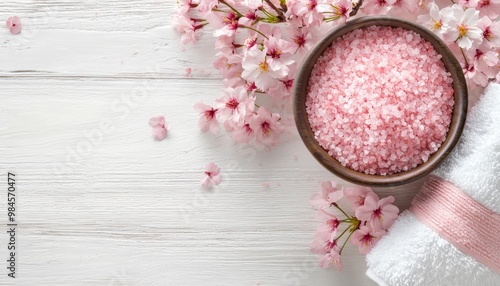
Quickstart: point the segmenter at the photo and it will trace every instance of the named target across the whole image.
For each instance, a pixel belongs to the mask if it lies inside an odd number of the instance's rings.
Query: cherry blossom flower
[[[246,144],[250,142],[250,140],[254,139],[256,134],[250,125],[250,123],[254,115],[252,114],[248,114],[243,123],[235,126],[231,134],[232,136],[237,142]]]
[[[239,26],[238,18],[236,14],[232,11],[230,11],[223,17],[223,21],[224,25],[223,27],[213,32],[215,37],[224,36],[228,36],[230,37],[234,35]]]
[[[369,14],[384,14],[388,12],[391,8],[391,4],[392,5],[397,1],[395,0],[367,0],[361,7],[364,13]]]
[[[459,0],[458,3],[461,6],[465,9],[470,8],[475,8],[477,6],[478,2],[478,0]]]
[[[14,35],[21,33],[22,29],[22,25],[19,17],[17,16],[12,16],[14,17],[9,17],[6,22],[6,28],[9,29],[10,33]]]
[[[257,11],[258,10],[252,9],[251,10],[247,10],[247,12],[243,14],[243,15],[238,21],[239,25],[248,26],[252,26],[257,23],[262,18],[258,16]],[[261,2],[260,2],[261,4],[263,3]]]
[[[429,14],[419,15],[417,19],[418,22],[429,28],[435,33],[440,36],[442,36],[443,32],[446,30],[446,26],[445,26],[447,22],[443,17],[442,13],[440,11],[438,6],[433,2],[432,1],[429,5],[430,11],[429,9]],[[446,10],[443,11],[446,12]]]
[[[266,49],[266,54],[268,59],[269,65],[272,70],[283,70],[283,74],[288,74],[289,70],[288,66],[294,63],[293,56],[293,44],[280,38],[273,36],[269,36],[264,42],[264,46]]]
[[[215,44],[215,47],[218,51],[217,55],[223,55],[227,57],[231,56],[232,55],[236,52],[237,47],[234,42],[234,37],[224,36],[219,36]]]
[[[360,226],[360,228],[354,231],[350,239],[353,244],[358,246],[359,252],[362,254],[367,254],[386,232],[386,231],[382,229],[378,230],[375,230],[367,226]]]
[[[468,66],[465,67],[464,75],[468,78],[471,78],[475,83],[483,86],[487,85],[487,84],[490,79],[495,78],[496,72],[494,68],[499,62],[498,53],[495,51],[490,49],[490,45],[484,42],[476,48],[471,49],[467,51],[467,55],[469,59]]]
[[[155,140],[161,141],[162,140],[167,136],[167,131],[168,127],[165,123],[165,119],[163,115],[159,115],[157,116],[151,117],[149,120],[149,124],[152,128],[152,134]]]
[[[254,82],[257,87],[262,90],[267,90],[275,84],[277,79],[283,78],[286,74],[286,70],[282,69],[274,70],[271,65],[271,58],[267,54],[267,50],[260,50],[258,46],[254,46],[248,50],[244,57],[242,61],[242,65],[243,71],[241,75],[244,79]]]
[[[293,17],[300,18],[305,25],[305,26],[318,25],[320,24],[324,17],[318,10],[318,0],[290,0],[286,2],[288,8],[285,15],[288,17]]]
[[[332,203],[336,202],[344,196],[343,191],[337,189],[336,182],[334,181],[326,181],[321,184],[321,191],[311,196],[310,202],[313,207],[317,209],[321,209],[330,207]]]
[[[211,13],[213,8],[217,7],[218,3],[219,5],[219,0],[200,0],[199,4],[198,5],[198,12],[204,17]],[[234,4],[234,2],[230,0],[227,0],[227,2]]]
[[[202,132],[207,132],[209,129],[213,134],[217,134],[219,130],[219,123],[217,120],[216,115],[219,109],[215,109],[212,107],[202,103],[198,103],[194,105],[194,109],[201,114],[200,115],[200,116],[198,124],[200,129]]]
[[[474,42],[472,41],[481,40],[482,32],[477,26],[479,19],[479,11],[473,8],[469,8],[464,11],[462,9],[459,5],[453,5],[451,12],[453,16],[449,18],[449,26],[448,30],[444,34],[444,38],[449,41],[456,41],[459,47],[467,49],[471,48]]]
[[[294,78],[295,72],[290,72],[289,75],[284,78],[279,80],[276,84],[267,91],[268,95],[275,98],[282,99],[291,98],[292,90],[294,82]],[[295,70],[295,66],[291,66],[291,70]]]
[[[175,30],[182,35],[181,39],[181,43],[185,45],[191,43],[195,43],[197,39],[199,33],[198,31],[204,26],[201,24],[197,25],[195,22],[190,19],[187,15],[183,14],[174,14],[172,24]]]
[[[476,8],[480,11],[480,15],[483,16],[487,16],[491,19],[493,19],[497,18],[500,14],[500,0],[479,0],[477,5]]]
[[[417,1],[415,0],[397,0],[392,4],[391,8],[391,12],[396,14],[406,12],[414,13],[418,12],[419,8],[420,8]]]
[[[260,143],[266,147],[273,146],[278,142],[280,138],[279,134],[283,133],[284,129],[280,122],[280,115],[276,113],[271,113],[264,107],[260,107],[258,110],[256,115],[252,118],[250,122],[250,126],[256,134],[255,139],[257,143]]]
[[[340,220],[333,214],[323,208],[322,208],[320,209],[319,209],[317,214],[319,221],[324,222],[318,228],[318,232],[321,231],[336,232],[340,224]]]
[[[245,85],[245,89],[248,91],[255,91],[257,88],[254,82],[252,82],[246,81]]]
[[[296,49],[294,53],[298,53],[299,55],[304,56],[314,45],[317,41],[321,38],[322,34],[317,32],[317,29],[310,29],[303,27],[299,29],[294,29],[291,36],[291,41]]]
[[[356,217],[362,221],[366,221],[372,226],[374,230],[383,229],[388,229],[392,224],[397,217],[400,210],[395,206],[391,204],[396,200],[391,196],[378,200],[372,196],[367,196],[363,205],[357,208],[355,212]]]
[[[248,50],[252,48],[257,42],[257,38],[255,37],[248,37],[250,38],[246,38],[244,42],[244,46],[246,47],[246,50]]]
[[[500,47],[500,23],[499,21],[493,22],[489,17],[485,16],[479,20],[477,27],[478,26],[483,32],[483,37],[486,41],[490,42],[492,46]]]
[[[332,3],[328,3],[328,5],[320,5],[319,11],[327,16],[325,16],[325,21],[329,22],[330,21],[335,21],[340,20],[340,22],[346,22],[349,17],[350,12],[352,11],[352,7],[353,5],[351,0],[337,0]]]
[[[249,96],[247,91],[244,86],[239,86],[235,88],[230,87],[222,89],[225,95],[221,98],[215,100],[222,120],[226,120],[230,119],[237,122],[249,112],[253,112],[255,105],[255,96]]]
[[[320,231],[315,233],[314,239],[310,246],[311,251],[316,254],[323,255],[328,253],[337,246],[337,240],[335,240],[335,234],[334,232],[326,231]]]
[[[358,186],[354,186],[352,187],[348,187],[343,190],[344,195],[346,198],[348,200],[353,204],[354,208],[357,208],[364,205],[365,200],[367,196],[372,196],[375,200],[379,200],[378,196],[370,189],[371,188]]]
[[[360,253],[366,254],[385,233],[392,224],[399,211],[396,207],[391,204],[395,200],[392,196],[379,200],[378,196],[369,188],[357,186],[347,188],[342,191],[337,189],[337,184],[333,181],[327,181],[322,183],[322,189],[320,193],[316,194],[311,197],[311,203],[317,210],[317,217],[321,223],[317,229],[311,247],[311,251],[316,254],[321,255],[320,262],[320,266],[326,268],[330,267],[334,265],[339,270],[343,269],[340,257],[344,248],[349,241],[358,247]],[[350,214],[341,207],[340,203],[344,195],[353,207],[355,215]],[[341,240],[344,235],[348,236],[343,241]]]
[[[243,70],[242,63],[242,55],[238,54],[232,54],[229,56],[217,53],[213,66],[218,69],[222,76],[227,80],[235,78],[239,78]]]
[[[177,0],[178,5],[179,4],[177,8],[178,13],[185,14],[187,14],[192,7],[193,9],[193,5],[192,0]]]
[[[221,183],[222,179],[220,172],[220,169],[215,163],[211,162],[206,165],[205,170],[201,179],[201,185],[206,188],[210,188],[213,185],[218,185]]]
[[[263,0],[244,0],[244,5],[250,9],[253,10],[255,10],[263,6],[262,1]]]
[[[343,267],[341,260],[341,257],[337,249],[334,248],[329,252],[324,255],[320,258],[320,266],[323,268],[330,268],[331,266],[335,266],[338,271],[341,271]]]

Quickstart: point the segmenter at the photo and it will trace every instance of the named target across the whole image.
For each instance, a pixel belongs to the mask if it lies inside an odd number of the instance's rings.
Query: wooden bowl
[[[304,143],[312,155],[327,169],[337,176],[341,178],[356,184],[375,187],[385,187],[401,185],[414,181],[426,175],[438,167],[454,148],[462,132],[466,117],[468,101],[467,85],[460,64],[445,44],[432,32],[423,27],[407,21],[384,16],[371,16],[358,18],[347,22],[328,33],[307,55],[298,72],[293,89],[293,110],[297,129]],[[343,166],[323,149],[316,140],[309,123],[305,105],[309,80],[314,65],[321,54],[338,38],[356,29],[367,27],[372,25],[398,27],[413,31],[432,44],[435,50],[442,55],[442,61],[453,79],[454,99],[454,104],[452,118],[446,138],[439,149],[425,162],[410,170],[388,175],[369,175]]]

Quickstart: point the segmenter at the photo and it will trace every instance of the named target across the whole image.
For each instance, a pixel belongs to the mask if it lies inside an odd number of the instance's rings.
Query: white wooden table
[[[170,26],[175,0],[8,0],[0,4],[0,184],[5,191],[7,171],[17,175],[17,242],[18,250],[16,280],[6,276],[7,242],[7,204],[5,192],[0,197],[0,267],[0,285],[325,285],[375,285],[364,276],[365,261],[351,245],[344,255],[344,271],[321,270],[309,247],[316,227],[315,212],[309,207],[309,197],[318,190],[321,181],[335,178],[311,157],[295,132],[287,135],[278,147],[268,152],[237,146],[224,134],[213,136],[200,134],[196,123],[198,117],[192,106],[199,101],[210,103],[220,93],[221,81],[217,72],[211,68],[213,57],[213,40],[206,34],[197,45],[182,53],[178,37]],[[204,165],[211,160],[222,168],[223,183],[212,192],[200,190],[199,181]],[[171,127],[167,139],[158,143],[152,139],[148,118],[162,113]],[[12,15],[20,15],[24,28],[22,34],[13,37],[3,26],[4,21]],[[413,192],[395,191],[399,206],[406,207]],[[185,67],[210,70],[210,75],[195,71],[190,79],[184,76]]]

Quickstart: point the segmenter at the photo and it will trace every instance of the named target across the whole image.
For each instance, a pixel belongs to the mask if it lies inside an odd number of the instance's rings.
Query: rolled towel
[[[490,83],[484,94],[470,111],[461,139],[455,149],[445,161],[430,177],[413,201],[410,210],[402,213],[391,228],[386,236],[382,238],[366,257],[368,264],[367,276],[382,286],[422,285],[431,286],[461,286],[500,286],[500,93],[500,84]]]

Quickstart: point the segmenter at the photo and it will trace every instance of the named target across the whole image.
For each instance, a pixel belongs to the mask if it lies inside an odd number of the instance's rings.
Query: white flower
[[[463,48],[468,49],[472,47],[473,41],[478,40],[480,43],[482,35],[482,30],[477,27],[479,20],[479,11],[473,8],[469,8],[464,11],[459,5],[453,5],[449,11],[445,14],[451,13],[448,18],[448,30],[444,34],[445,39],[449,41],[456,41],[459,47]]]
[[[418,16],[417,21],[427,27],[431,29],[431,30],[439,35],[442,35],[446,28],[445,23],[446,23],[442,12],[440,12],[439,7],[433,2],[429,4],[430,9],[429,14],[422,15]],[[442,11],[446,13],[447,12],[444,8]]]
[[[274,70],[272,68],[270,58],[266,53],[266,49],[260,50],[260,45],[255,45],[247,51],[242,61],[243,72],[242,72],[241,76],[245,79],[249,81],[254,82],[257,87],[262,90],[266,90],[270,88],[276,84],[278,79],[285,77],[287,73],[284,69]]]

